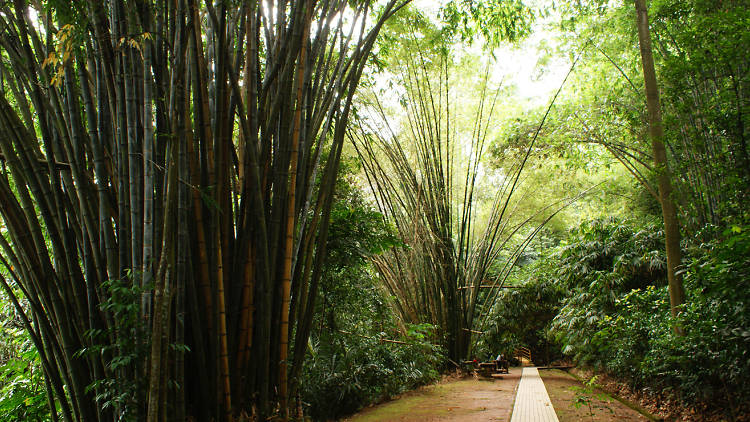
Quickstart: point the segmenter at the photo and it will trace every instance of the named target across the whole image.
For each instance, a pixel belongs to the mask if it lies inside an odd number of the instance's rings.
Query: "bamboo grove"
[[[414,31],[408,42],[404,58],[396,59],[394,79],[404,88],[397,107],[404,120],[397,123],[389,122],[387,106],[373,94],[368,113],[364,111],[349,134],[362,161],[369,184],[381,213],[394,224],[404,245],[372,258],[385,291],[396,314],[407,323],[428,323],[436,327],[437,340],[446,348],[449,359],[458,362],[470,356],[473,348],[481,338],[492,308],[511,270],[527,245],[545,224],[573,199],[554,203],[533,212],[531,216],[519,217],[514,212],[533,191],[522,182],[521,175],[536,138],[526,147],[524,159],[495,175],[481,159],[493,137],[493,126],[500,89],[492,90],[487,68],[479,82],[478,105],[459,105],[451,77],[454,65],[449,49],[432,49]],[[471,126],[468,130],[460,127],[459,106],[469,110]],[[491,193],[481,192],[480,179],[492,180]],[[481,215],[479,209],[489,209],[488,215]],[[519,242],[509,242],[519,236]]]
[[[322,275],[333,191],[353,96],[381,25],[406,3],[394,0],[374,5],[367,1],[326,0],[232,1],[35,1],[0,1],[0,148],[3,164],[0,176],[1,284],[10,295],[40,353],[53,420],[76,421],[133,420],[230,420],[246,416],[263,418],[293,408],[319,281]]]

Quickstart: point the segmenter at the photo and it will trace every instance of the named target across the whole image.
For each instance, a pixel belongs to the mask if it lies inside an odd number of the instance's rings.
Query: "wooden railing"
[[[520,360],[521,360],[522,357],[530,362],[532,362],[531,350],[525,347],[520,347],[515,350],[514,356]]]

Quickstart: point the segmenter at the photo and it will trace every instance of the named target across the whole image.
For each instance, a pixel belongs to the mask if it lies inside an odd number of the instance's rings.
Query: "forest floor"
[[[649,394],[643,391],[633,390],[626,384],[604,374],[597,374],[596,384],[612,394],[623,399],[629,403],[637,403],[637,406],[660,420],[668,422],[724,422],[728,421],[739,422],[750,422],[750,404],[740,404],[738,409],[727,407],[725,403],[716,403],[692,406],[693,407],[684,406],[679,400],[672,397]],[[589,370],[577,368],[571,371],[580,379],[588,379],[595,374]],[[548,380],[544,379],[545,386]]]
[[[508,421],[512,411],[517,387],[521,376],[522,368],[511,368],[510,373],[497,380],[468,377],[460,378],[454,377],[446,378],[439,383],[406,393],[391,401],[367,408],[345,420],[351,422],[400,421],[404,422],[449,421],[465,422]],[[593,414],[593,419],[587,405],[577,408],[573,405],[577,395],[583,395],[572,387],[584,387],[577,380],[565,372],[554,370],[545,370],[540,372],[558,416],[560,422],[587,421],[603,422],[608,421],[648,421],[649,419],[622,403],[611,398],[601,399],[596,397],[598,393],[590,394]]]

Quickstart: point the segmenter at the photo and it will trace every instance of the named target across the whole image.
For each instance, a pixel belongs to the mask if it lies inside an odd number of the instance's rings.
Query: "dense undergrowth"
[[[317,420],[331,420],[350,414],[371,403],[388,398],[404,391],[436,380],[439,376],[438,369],[443,360],[444,352],[438,347],[431,344],[432,327],[428,325],[399,326],[386,304],[367,265],[362,261],[360,265],[343,267],[331,272],[324,281],[318,315],[308,347],[308,358],[305,363],[301,384],[301,399],[307,414]]]
[[[43,373],[38,353],[32,342],[24,330],[20,318],[11,307],[2,307],[0,311],[1,320],[0,325],[0,421],[37,421],[48,420],[49,407],[45,392]],[[0,300],[6,300],[5,296],[0,294]]]
[[[375,272],[368,261],[371,256],[399,243],[391,227],[383,222],[382,216],[363,200],[361,191],[345,177],[339,181],[328,243],[329,255],[326,265],[326,272],[321,281],[319,297],[301,380],[300,397],[305,413],[317,420],[329,420],[350,414],[367,405],[437,379],[446,353],[436,345],[433,327],[428,324],[406,325],[397,320],[379,286]],[[356,162],[345,160],[343,172],[350,174],[356,170]]]
[[[433,346],[423,340],[417,326],[415,330],[410,330],[410,335],[398,337],[402,340],[394,340],[383,337],[360,337],[355,334],[347,336],[337,335],[323,335],[313,340],[310,350],[310,357],[306,365],[303,377],[304,388],[302,399],[309,408],[308,414],[317,420],[328,420],[351,414],[370,403],[382,400],[416,387],[436,380],[439,376],[437,363],[441,360],[442,353]]]
[[[686,254],[683,267],[687,300],[677,318],[671,318],[669,310],[662,233],[656,225],[636,226],[623,220],[603,219],[584,223],[572,232],[570,239],[522,270],[518,278],[525,279],[524,289],[505,294],[498,305],[500,331],[507,335],[496,340],[526,343],[543,360],[544,349],[551,347],[575,362],[608,374],[628,384],[632,389],[678,400],[684,404],[723,410],[730,419],[746,410],[750,397],[750,387],[746,381],[750,375],[750,229],[747,224],[728,224],[726,228],[710,227],[684,243]],[[507,314],[515,311],[518,321],[533,321],[534,330],[525,332],[525,337],[515,336]],[[517,304],[520,296],[528,296],[522,308]],[[676,334],[675,327],[680,327],[685,334]],[[546,322],[539,320],[538,315],[547,316]],[[697,238],[712,239],[701,243]]]

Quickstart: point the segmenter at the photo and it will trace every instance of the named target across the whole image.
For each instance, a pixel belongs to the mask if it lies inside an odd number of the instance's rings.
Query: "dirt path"
[[[491,380],[467,378],[426,387],[406,394],[396,400],[366,409],[345,421],[353,422],[397,421],[414,422],[439,421],[450,421],[465,422],[508,421],[511,413],[516,390],[521,374],[521,368],[511,368],[510,373],[501,379]]]
[[[497,380],[467,378],[456,380],[451,380],[409,392],[392,401],[363,410],[345,421],[352,422],[399,421],[408,422],[447,421],[465,422],[509,421],[512,411],[517,387],[521,376],[522,368],[511,368],[510,373]],[[576,392],[573,387],[583,387],[577,380],[563,371],[543,369],[540,373],[560,422],[586,421],[599,422],[610,422],[619,421],[632,422],[649,420],[638,412],[611,398],[602,400],[590,394],[593,413],[593,419],[586,404],[576,409],[572,404],[580,393]]]
[[[594,391],[581,390],[582,384],[566,372],[558,370],[542,370],[540,374],[560,422],[586,421],[595,422],[624,421],[624,422],[649,421],[646,417],[622,403],[598,390]],[[583,402],[577,409],[573,404],[578,396]]]

